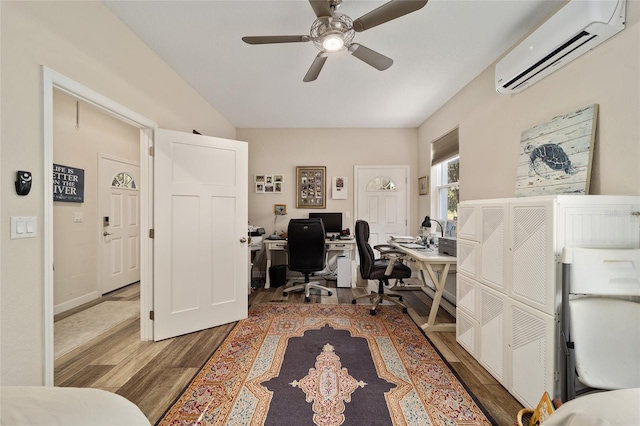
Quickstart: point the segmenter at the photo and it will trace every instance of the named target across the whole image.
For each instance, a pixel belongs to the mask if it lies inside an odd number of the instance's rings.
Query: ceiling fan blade
[[[310,82],[316,80],[327,58],[328,54],[327,52],[320,52],[316,57],[313,62],[311,66],[303,79],[303,82]]]
[[[318,18],[323,17],[328,17],[333,16],[333,11],[331,8],[328,0],[309,0],[311,7],[313,8],[314,12]]]
[[[263,44],[282,43],[305,42],[311,41],[308,35],[285,35],[281,36],[246,36],[241,38],[245,43],[252,44]]]
[[[397,18],[407,14],[411,13],[420,9],[426,5],[427,0],[422,1],[410,0],[392,0],[385,4],[355,20],[353,24],[353,27],[356,32],[361,32]]]
[[[381,71],[388,69],[393,63],[393,60],[360,44],[355,43],[348,47],[349,53],[354,56],[366,63],[377,69]]]

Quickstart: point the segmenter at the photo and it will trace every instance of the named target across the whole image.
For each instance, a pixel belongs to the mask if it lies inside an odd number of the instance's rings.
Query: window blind
[[[459,154],[459,132],[457,126],[456,128],[437,139],[432,142],[432,158],[431,165],[433,166]]]

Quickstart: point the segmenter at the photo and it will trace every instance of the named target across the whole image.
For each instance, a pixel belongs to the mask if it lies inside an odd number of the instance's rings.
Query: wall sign
[[[84,169],[54,164],[53,165],[53,201],[82,203],[84,201]]]

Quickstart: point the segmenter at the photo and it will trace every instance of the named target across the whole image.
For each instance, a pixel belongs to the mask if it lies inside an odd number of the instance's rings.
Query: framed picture
[[[593,152],[597,124],[598,104],[593,104],[579,110],[555,117],[548,122],[537,125],[521,133],[520,150],[517,167],[515,197],[522,197],[557,194],[588,194],[590,183]]]
[[[347,199],[347,195],[346,178],[345,176],[338,176],[332,178],[332,199]]]
[[[255,174],[254,177],[256,193],[282,193],[283,189],[284,175],[280,174]]]
[[[322,166],[309,167],[305,166],[296,166],[297,186],[297,208],[326,208],[326,167]]]
[[[419,192],[420,195],[428,195],[429,193],[429,188],[428,177],[424,176],[419,178],[418,182]]]
[[[287,213],[286,210],[286,204],[275,204],[274,207],[274,214],[277,215],[284,215]]]

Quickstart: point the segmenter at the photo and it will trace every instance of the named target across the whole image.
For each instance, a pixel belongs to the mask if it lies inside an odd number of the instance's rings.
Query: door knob
[[[111,235],[114,233],[109,233],[106,231],[104,231],[103,236],[105,236],[105,237],[109,235]]]
[[[241,243],[243,243],[247,242],[247,239],[244,237],[243,236],[240,240]]]

